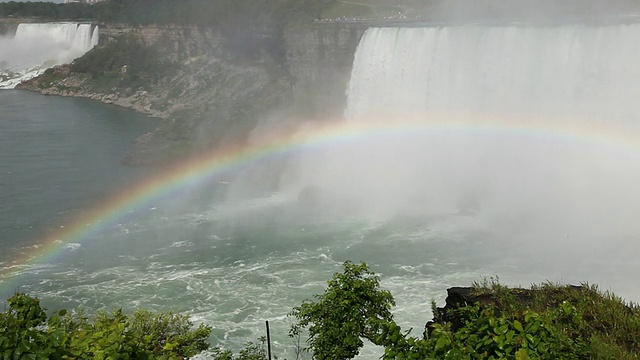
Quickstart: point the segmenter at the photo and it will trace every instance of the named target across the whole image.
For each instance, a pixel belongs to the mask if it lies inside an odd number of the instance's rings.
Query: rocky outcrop
[[[501,303],[500,294],[494,290],[490,291],[486,289],[479,290],[472,287],[453,287],[448,289],[444,307],[438,307],[434,313],[434,319],[426,323],[426,331],[430,334],[434,324],[441,324],[450,323],[452,331],[457,331],[465,325],[464,320],[460,318],[458,310],[464,307],[478,305],[482,308],[490,306],[495,306],[499,311],[504,304]],[[536,294],[540,290],[517,288],[504,288],[503,292],[508,294],[509,301],[521,308],[528,308],[534,301]],[[593,291],[585,286],[580,286],[569,285],[557,288],[558,294],[568,291],[582,292],[583,291]],[[557,305],[549,303],[548,306]]]
[[[18,25],[22,23],[28,23],[37,22],[37,19],[33,18],[18,18],[10,17],[8,18],[0,18],[0,36],[5,36],[12,37],[16,32]]]
[[[22,84],[18,88],[54,95],[83,97],[128,108],[163,119],[156,130],[139,138],[132,153],[124,161],[130,164],[145,164],[171,161],[178,157],[246,139],[261,119],[276,111],[283,117],[299,119],[336,117],[340,115],[344,106],[346,87],[356,46],[367,27],[359,25],[315,24],[286,28],[278,39],[265,35],[253,34],[251,38],[229,39],[210,29],[183,27],[135,27],[113,24],[101,24],[100,29],[101,43],[105,44],[124,34],[134,34],[145,46],[154,48],[164,64],[170,64],[169,70],[154,79],[152,86],[133,88],[120,85],[119,78],[124,78],[128,70],[127,64],[108,80],[94,78],[85,73],[74,73],[68,65],[58,67]]]
[[[51,69],[47,73],[18,85],[16,88],[25,90],[36,91],[44,95],[51,95],[88,98],[93,100],[100,101],[106,104],[112,104],[127,108],[159,118],[167,118],[170,112],[166,109],[160,109],[152,107],[152,104],[162,100],[156,95],[143,90],[138,90],[131,93],[124,93],[121,89],[113,88],[107,93],[99,91],[89,84],[89,76],[85,74],[72,73],[70,65],[62,65]]]
[[[313,24],[302,26],[291,27],[285,30],[284,36],[287,52],[287,63],[289,73],[293,80],[292,85],[295,90],[295,100],[300,106],[304,106],[312,117],[329,118],[341,115],[346,101],[345,93],[350,74],[356,48],[368,25],[356,23],[346,24],[336,23],[334,24]]]

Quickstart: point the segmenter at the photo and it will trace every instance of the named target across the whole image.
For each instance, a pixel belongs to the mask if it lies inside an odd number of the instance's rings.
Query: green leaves
[[[365,339],[386,348],[382,359],[445,359],[478,358],[494,359],[503,358],[516,358],[524,359],[533,357],[552,358],[562,358],[561,354],[571,354],[572,350],[565,347],[567,337],[554,328],[548,315],[543,316],[531,311],[509,313],[498,311],[493,305],[482,308],[478,305],[462,307],[456,312],[465,325],[454,333],[448,325],[435,324],[429,338],[413,338],[394,322],[390,309],[395,304],[392,295],[379,287],[379,278],[372,273],[364,263],[356,264],[345,262],[343,273],[336,273],[323,294],[316,296],[314,301],[306,300],[291,313],[299,321],[290,329],[290,336],[299,335],[305,328],[308,332],[308,348],[316,359],[347,359],[356,357]],[[563,305],[561,311],[565,316],[571,314],[571,305]]]
[[[267,352],[265,348],[266,344],[266,337],[260,337],[257,343],[252,342],[248,342],[245,344],[245,348],[241,350],[236,357],[231,351],[222,349],[217,347],[212,350],[213,360],[267,360]]]
[[[490,301],[451,309],[446,314],[432,303],[435,324],[431,324],[424,338],[413,337],[394,322],[390,310],[394,303],[391,294],[379,288],[379,279],[364,265],[345,262],[343,273],[335,273],[324,293],[304,302],[290,314],[299,320],[290,330],[290,335],[300,335],[305,328],[308,332],[307,344],[315,359],[349,359],[357,355],[364,338],[385,348],[382,359],[422,360],[427,359],[584,359],[638,359],[634,346],[640,343],[640,309],[635,305],[627,305],[610,295],[603,295],[590,288],[544,286],[533,290],[510,289],[495,282],[490,287],[478,288],[478,292],[485,291]],[[444,318],[455,319],[456,331],[452,331],[452,323],[444,322]]]
[[[155,313],[142,309],[129,316],[118,310],[111,313],[99,312],[91,321],[80,314],[72,314],[63,309],[47,319],[44,309],[40,307],[39,300],[18,292],[8,302],[10,307],[7,311],[0,313],[0,359],[149,359],[186,359],[209,348],[208,339],[211,330],[209,326],[201,325],[194,329],[188,316],[169,313]]]
[[[308,329],[309,337],[307,342],[316,359],[347,359],[355,357],[363,345],[362,338],[367,339],[375,343],[380,341],[379,335],[382,325],[386,322],[391,322],[393,317],[390,311],[395,302],[390,292],[380,289],[379,277],[370,271],[365,263],[355,264],[348,261],[344,263],[344,273],[336,273],[328,283],[328,287],[322,295],[317,295],[314,301],[306,300],[289,314],[299,321],[291,327],[290,336],[297,336],[304,329]]]
[[[640,344],[640,310],[636,305],[627,305],[611,295],[604,296],[590,289],[573,290],[553,288],[540,293],[534,302],[518,301],[508,288],[500,286],[500,304],[488,302],[458,308],[446,314],[450,319],[453,313],[458,324],[453,332],[451,323],[444,322],[444,310],[435,309],[434,317],[441,320],[429,326],[429,333],[419,338],[413,337],[394,322],[391,308],[395,303],[391,293],[380,288],[380,279],[364,264],[345,262],[343,272],[334,274],[324,293],[302,303],[290,313],[296,320],[289,331],[292,337],[308,335],[307,345],[314,359],[347,359],[355,357],[363,345],[364,338],[384,348],[383,360],[468,359],[638,359]],[[90,319],[79,313],[62,310],[48,318],[38,299],[17,293],[8,301],[9,309],[0,314],[0,360],[29,359],[186,359],[208,348],[207,340],[212,328],[202,325],[196,328],[186,315],[153,312],[142,309],[129,316],[121,310],[100,312]],[[214,360],[266,360],[265,339],[261,338],[259,343],[248,342],[236,357],[231,351],[215,348],[211,353]]]
[[[523,331],[524,333],[524,329],[522,325],[518,320],[514,320],[513,323],[513,327],[518,331],[522,333]]]

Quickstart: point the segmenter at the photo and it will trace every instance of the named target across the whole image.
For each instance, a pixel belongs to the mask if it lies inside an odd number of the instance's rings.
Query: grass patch
[[[481,283],[475,283],[473,287],[473,297],[490,299],[483,307],[495,309],[495,314],[502,318],[508,318],[526,325],[532,313],[546,321],[550,320],[549,325],[554,327],[557,332],[556,337],[565,338],[577,352],[579,356],[594,359],[639,359],[640,349],[640,307],[636,304],[627,302],[611,292],[601,292],[596,285],[583,284],[579,286],[563,285],[548,283],[533,286],[529,289],[511,289],[492,279]]]
[[[445,308],[437,308],[432,301],[433,321],[428,322],[423,336],[414,337],[399,327],[389,310],[396,304],[390,292],[379,287],[379,278],[363,263],[357,265],[346,261],[344,273],[336,273],[323,294],[315,296],[313,300],[306,300],[290,314],[297,319],[289,332],[294,337],[307,331],[309,348],[317,358],[351,358],[358,353],[365,339],[376,345],[384,347],[383,360],[412,359],[418,360],[433,359],[617,359],[630,360],[640,358],[640,308],[609,292],[602,292],[592,285],[584,284],[577,286],[548,283],[533,286],[529,289],[516,288],[512,289],[492,278],[468,287],[449,288]]]

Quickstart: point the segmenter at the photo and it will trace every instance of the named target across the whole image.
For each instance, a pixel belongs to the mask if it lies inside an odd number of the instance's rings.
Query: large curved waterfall
[[[90,24],[66,23],[43,23],[41,24],[19,24],[14,37],[10,38],[0,38],[0,46],[3,50],[0,54],[0,89],[14,88],[20,82],[38,75],[51,66],[67,63],[89,51],[93,46],[97,45],[99,38],[99,28]]]
[[[572,24],[555,26],[511,25],[474,25],[415,28],[372,28],[367,30],[357,48],[347,89],[346,123],[350,126],[345,132],[348,141],[337,142],[323,151],[301,156],[288,179],[299,188],[312,187],[328,199],[349,199],[349,204],[361,204],[362,212],[380,217],[462,214],[471,214],[496,239],[525,244],[543,252],[554,246],[595,246],[606,241],[626,249],[640,246],[628,240],[637,238],[640,228],[635,218],[640,209],[640,192],[635,184],[640,180],[640,48],[638,24],[600,25]]]
[[[348,91],[348,107],[345,115],[350,118],[372,115],[382,116],[425,112],[462,112],[470,114],[516,115],[588,118],[606,122],[640,120],[640,65],[640,43],[637,39],[640,34],[640,24],[603,26],[571,25],[543,27],[525,26],[464,26],[417,28],[372,28],[366,32],[357,50]]]

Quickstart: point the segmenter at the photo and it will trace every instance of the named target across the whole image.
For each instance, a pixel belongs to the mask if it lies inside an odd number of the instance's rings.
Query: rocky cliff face
[[[360,40],[368,26],[357,24],[316,24],[287,28],[284,35],[287,52],[287,61],[289,73],[293,80],[295,101],[298,106],[305,107],[310,114],[315,117],[326,118],[340,116],[344,107],[346,98],[345,93],[350,74],[355,51]]]
[[[17,28],[20,23],[30,23],[38,21],[32,18],[0,18],[0,36],[11,36],[15,35]]]
[[[19,87],[45,94],[84,97],[133,109],[163,119],[156,130],[139,138],[132,153],[124,161],[130,164],[164,163],[194,152],[205,151],[233,142],[244,141],[261,120],[276,112],[283,122],[294,122],[299,119],[338,117],[344,108],[346,86],[349,76],[354,53],[360,38],[365,31],[364,27],[329,24],[308,25],[287,28],[280,39],[257,35],[230,39],[211,30],[198,28],[146,27],[112,25],[100,25],[101,44],[106,44],[124,34],[133,34],[145,47],[152,47],[168,70],[152,79],[152,85],[131,88],[124,80],[134,64],[125,65],[107,77],[74,72],[71,66],[57,67]]]

